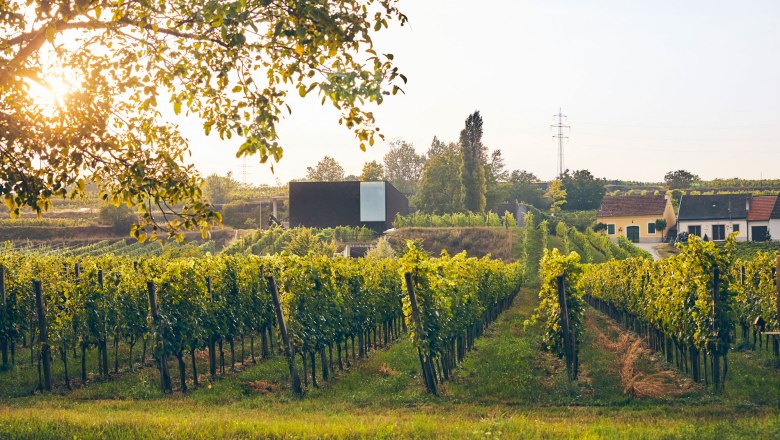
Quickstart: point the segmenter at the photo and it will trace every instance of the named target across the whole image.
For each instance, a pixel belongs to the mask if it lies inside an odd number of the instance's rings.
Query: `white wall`
[[[737,237],[737,241],[747,241],[748,230],[747,221],[743,220],[685,220],[678,222],[678,234],[684,232],[688,232],[688,226],[693,225],[697,225],[701,226],[701,237],[707,236],[711,241],[713,238],[712,229],[712,225],[725,225],[725,233],[726,237],[733,232],[734,225],[738,225],[739,233]],[[778,230],[780,233],[780,228]]]
[[[780,241],[780,219],[770,219],[769,224],[769,232],[773,241]]]

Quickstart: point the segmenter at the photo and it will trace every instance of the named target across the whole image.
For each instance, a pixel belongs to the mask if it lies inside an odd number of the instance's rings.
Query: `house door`
[[[640,230],[639,226],[627,226],[626,229],[626,233],[627,237],[631,242],[638,243],[639,241],[640,234]]]
[[[767,236],[768,230],[768,226],[751,226],[751,241],[767,241],[768,237]]]

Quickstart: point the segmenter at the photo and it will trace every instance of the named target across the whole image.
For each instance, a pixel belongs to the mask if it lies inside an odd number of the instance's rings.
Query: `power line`
[[[557,138],[559,146],[558,147],[558,177],[562,176],[564,172],[564,151],[563,147],[564,141],[569,139],[569,137],[564,135],[563,132],[564,128],[570,129],[570,126],[564,124],[564,120],[568,117],[562,114],[561,108],[559,108],[558,114],[552,116],[558,120],[556,124],[551,125],[552,128],[557,128],[558,130],[557,134],[552,136],[555,140]]]

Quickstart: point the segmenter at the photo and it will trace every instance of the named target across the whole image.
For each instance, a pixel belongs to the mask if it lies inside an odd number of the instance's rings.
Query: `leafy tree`
[[[330,156],[326,156],[314,167],[307,167],[307,173],[306,180],[311,181],[341,181],[345,180],[345,175],[343,167],[334,159]]]
[[[137,219],[137,215],[130,208],[124,205],[115,206],[111,205],[100,207],[98,215],[100,223],[110,225],[116,232],[127,232]]]
[[[364,164],[361,175],[359,178],[360,181],[380,181],[384,180],[384,170],[381,164],[375,161],[371,161]]]
[[[212,174],[207,177],[204,189],[207,200],[212,204],[219,205],[229,202],[232,194],[239,187],[239,183],[233,177],[232,172],[228,172],[226,176],[220,176],[216,174]]]
[[[562,184],[561,180],[554,180],[549,183],[545,196],[551,200],[550,211],[553,214],[561,210],[562,206],[567,203],[567,193]]]
[[[187,142],[166,113],[185,114],[202,119],[205,133],[217,133],[222,139],[241,138],[237,156],[257,154],[261,162],[282,158],[283,146],[279,143],[277,126],[284,112],[290,111],[287,96],[292,91],[302,96],[317,93],[323,104],[330,101],[341,112],[340,122],[355,133],[363,150],[381,137],[367,103],[378,103],[400,90],[398,83],[406,80],[393,65],[391,54],[380,54],[373,48],[373,35],[395,21],[403,25],[407,18],[397,9],[397,0],[233,1],[229,2],[180,0],[175,2],[37,1],[0,1],[0,147],[3,151],[0,169],[0,192],[12,216],[27,206],[40,213],[50,208],[52,198],[84,196],[86,184],[95,181],[105,201],[142,206],[145,210],[140,227],[132,231],[138,238],[158,232],[158,211],[164,214],[161,226],[174,236],[184,228],[199,228],[205,233],[219,215],[202,200],[201,178],[191,165],[186,165]]]
[[[690,187],[692,183],[700,181],[699,176],[691,173],[685,170],[678,170],[676,171],[671,171],[666,173],[664,177],[665,181],[669,189],[686,188]]]
[[[383,159],[384,163],[385,179],[391,183],[394,187],[404,194],[408,196],[412,195],[416,192],[426,160],[424,155],[418,155],[412,144],[402,140],[397,139],[390,142],[390,150],[385,154]]]
[[[461,161],[460,174],[463,190],[463,207],[467,210],[474,212],[484,212],[486,205],[486,184],[485,167],[487,163],[487,148],[482,144],[483,126],[483,121],[478,110],[468,116],[465,122],[465,127],[461,132],[460,137]]]
[[[418,192],[412,201],[421,212],[440,214],[458,212],[463,210],[462,199],[462,185],[458,177],[461,161],[458,144],[453,143],[445,144],[434,137],[431,148],[428,152],[428,159],[423,170]]]
[[[544,193],[538,184],[539,180],[534,174],[523,170],[514,170],[509,177],[509,188],[507,198],[511,201],[518,201],[530,204],[540,209],[547,209],[548,206],[544,198]]]
[[[490,161],[485,169],[486,175],[486,208],[493,209],[499,204],[508,200],[510,187],[506,183],[511,175],[504,169],[505,165],[501,150],[497,149],[492,152]]]
[[[662,219],[656,219],[655,222],[655,226],[656,230],[662,232],[666,229],[668,225],[666,220],[661,218]]]
[[[566,193],[566,210],[589,210],[598,209],[606,192],[606,179],[597,179],[587,170],[578,170],[571,173],[567,170],[561,177],[561,181]]]

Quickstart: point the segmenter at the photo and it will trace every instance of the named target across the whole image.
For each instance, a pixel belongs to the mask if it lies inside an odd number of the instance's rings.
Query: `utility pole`
[[[557,134],[553,135],[553,139],[558,139],[558,179],[562,176],[564,172],[564,152],[563,147],[564,141],[569,139],[569,137],[564,135],[564,129],[568,129],[572,128],[568,125],[564,124],[564,120],[568,117],[565,115],[563,115],[560,107],[558,114],[554,114],[554,118],[557,118],[557,123],[550,126],[553,128],[557,128]]]
[[[247,169],[247,165],[248,167],[247,160],[247,156],[242,157],[242,168],[241,173],[242,179],[242,183],[246,185],[247,183],[247,174],[248,176]]]

